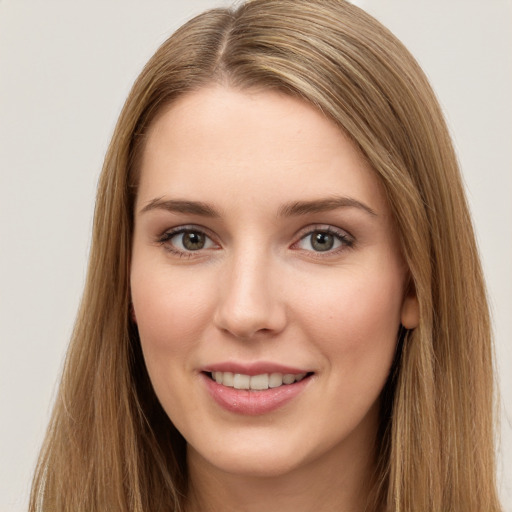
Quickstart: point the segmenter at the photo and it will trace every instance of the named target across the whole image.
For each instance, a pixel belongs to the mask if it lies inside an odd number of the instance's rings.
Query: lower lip
[[[203,373],[201,375],[208,391],[215,402],[227,411],[244,415],[261,415],[274,411],[287,404],[301,393],[306,387],[310,380],[310,376],[306,377],[300,381],[292,384],[286,384],[276,388],[270,388],[267,390],[241,390],[219,384],[207,375]]]

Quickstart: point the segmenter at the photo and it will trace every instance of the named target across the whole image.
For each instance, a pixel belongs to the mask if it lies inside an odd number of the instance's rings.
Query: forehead
[[[297,98],[274,91],[240,91],[220,86],[214,86],[184,95],[159,115],[150,128],[141,161],[141,173],[138,196],[143,201],[167,195],[192,197],[197,200],[212,201],[230,199],[231,203],[246,203],[256,196],[265,198],[269,205],[285,199],[307,199],[331,195],[350,195],[359,200],[373,203],[375,209],[383,211],[386,205],[380,181],[360,152],[338,126],[311,105]]]

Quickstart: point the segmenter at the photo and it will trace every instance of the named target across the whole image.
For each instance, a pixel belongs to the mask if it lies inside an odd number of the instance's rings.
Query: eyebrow
[[[142,213],[158,209],[165,210],[171,212],[197,215],[207,217],[219,217],[219,213],[211,206],[207,203],[187,200],[172,200],[170,199],[166,200],[162,198],[157,198],[148,202],[144,208],[139,212]]]
[[[278,215],[282,217],[288,217],[305,215],[313,213],[320,213],[334,210],[340,208],[357,208],[373,216],[377,216],[376,212],[367,205],[353,198],[340,196],[336,196],[322,199],[307,201],[299,201],[286,204],[279,208]],[[214,207],[204,202],[155,198],[147,203],[140,212],[141,213],[159,209],[171,212],[178,213],[190,214],[213,218],[217,218],[221,215],[216,211]]]
[[[336,196],[323,199],[308,201],[301,201],[295,202],[282,206],[279,210],[279,215],[284,217],[297,216],[313,213],[319,213],[347,207],[360,209],[373,216],[377,216],[377,213],[367,205],[353,198],[340,196]]]

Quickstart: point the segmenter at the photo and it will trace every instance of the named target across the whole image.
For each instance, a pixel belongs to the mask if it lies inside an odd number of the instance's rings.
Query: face
[[[378,401],[394,356],[400,323],[411,329],[417,321],[416,301],[404,293],[407,275],[386,198],[377,177],[355,147],[333,123],[308,104],[276,92],[241,92],[218,86],[187,94],[159,116],[151,127],[142,160],[136,208],[131,271],[131,294],[145,361],[155,391],[165,411],[187,441],[190,459],[217,470],[250,475],[278,475],[316,464],[353,460],[370,446],[378,425]]]

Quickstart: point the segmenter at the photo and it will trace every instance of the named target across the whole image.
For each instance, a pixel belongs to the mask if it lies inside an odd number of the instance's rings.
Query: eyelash
[[[312,254],[315,257],[326,257],[334,255],[346,250],[354,247],[355,239],[345,231],[331,226],[319,225],[317,226],[312,226],[305,229],[299,236],[298,241],[292,244],[292,248],[297,246],[302,242],[306,240],[310,237],[310,246],[313,242],[311,238],[315,233],[332,236],[340,245],[334,249],[330,248],[324,251],[318,251],[303,249],[305,251]]]
[[[316,257],[326,257],[354,247],[355,242],[354,238],[345,231],[329,226],[319,226],[311,226],[302,231],[298,240],[291,245],[291,248],[295,248],[310,253]],[[188,258],[194,257],[195,253],[199,253],[206,249],[210,249],[210,247],[202,248],[195,250],[182,250],[177,248],[170,242],[173,238],[185,233],[198,234],[205,237],[205,239],[218,246],[205,229],[195,226],[181,226],[165,232],[158,237],[157,241],[160,245],[164,246],[166,250],[175,255]],[[298,248],[298,245],[309,237],[311,237],[316,233],[334,237],[339,244],[335,249],[329,248],[324,251],[318,251]],[[312,244],[311,238],[309,243]]]
[[[193,226],[181,226],[164,232],[157,240],[160,245],[164,246],[166,250],[175,255],[187,258],[194,257],[194,253],[198,253],[205,249],[191,250],[181,250],[175,247],[171,242],[171,240],[181,234],[189,233],[194,234],[199,234],[215,244],[204,228]]]

